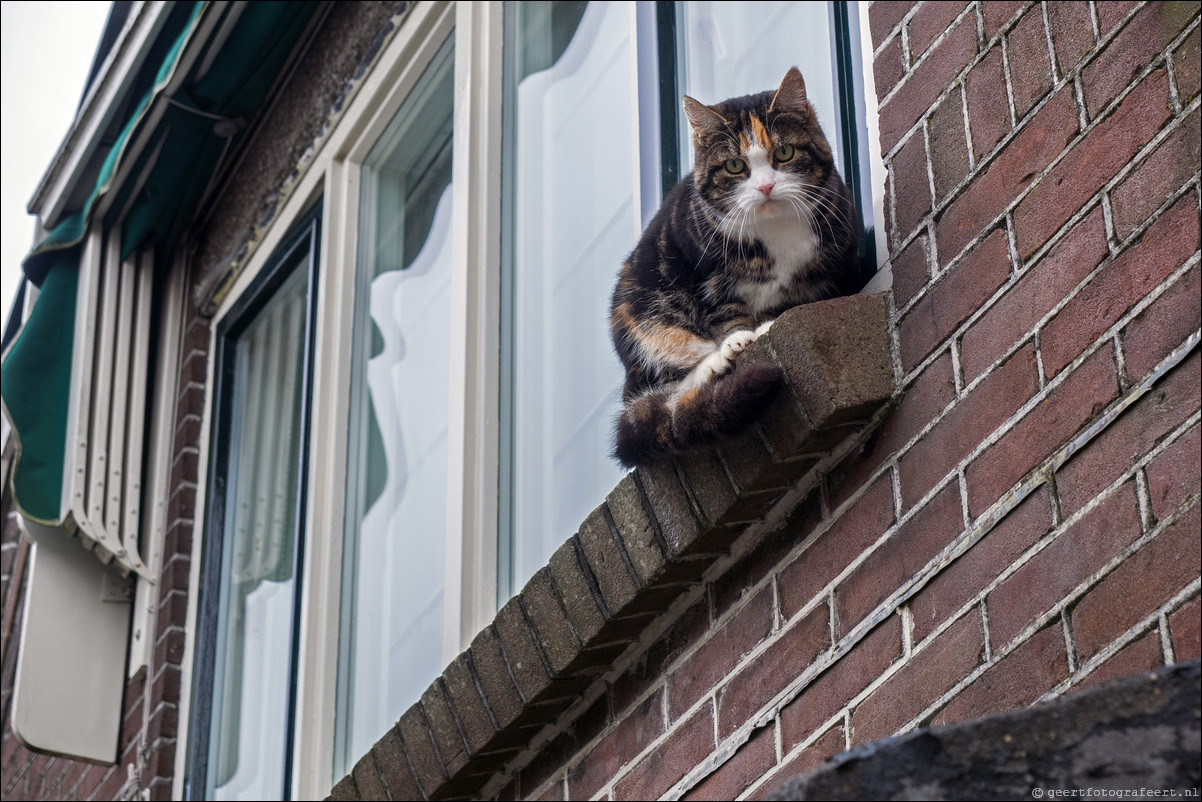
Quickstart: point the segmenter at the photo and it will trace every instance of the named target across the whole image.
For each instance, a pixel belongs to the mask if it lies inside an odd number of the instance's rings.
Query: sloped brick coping
[[[626,476],[514,598],[509,601],[422,696],[331,791],[331,800],[478,797],[492,778],[525,749],[544,727],[553,724],[602,676],[646,647],[644,633],[668,614],[672,602],[728,566],[732,542],[770,514],[777,521],[802,495],[790,492],[828,469],[884,415],[895,394],[888,294],[851,296],[793,308],[738,358],[740,362],[771,360],[783,369],[789,384],[756,427],[717,449],[635,470]]]

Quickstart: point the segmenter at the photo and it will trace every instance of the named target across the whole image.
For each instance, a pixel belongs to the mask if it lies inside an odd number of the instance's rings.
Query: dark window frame
[[[232,428],[237,340],[295,269],[305,269],[307,285],[302,358],[299,465],[296,519],[294,611],[291,636],[288,717],[283,784],[285,800],[291,797],[299,654],[301,597],[303,589],[305,516],[312,398],[312,382],[317,301],[318,259],[322,219],[320,202],[302,216],[218,326],[215,337],[215,365],[211,424],[206,518],[201,546],[196,628],[184,792],[185,800],[206,800],[218,645],[225,523]]]

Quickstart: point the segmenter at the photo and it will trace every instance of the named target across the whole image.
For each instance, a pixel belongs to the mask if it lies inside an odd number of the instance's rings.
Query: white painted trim
[[[467,2],[456,4],[455,83],[451,294],[449,419],[447,464],[446,579],[444,598],[443,664],[450,662],[492,618],[496,612],[499,421],[500,227],[502,21],[503,7],[501,3]]]
[[[170,476],[175,429],[176,391],[179,378],[182,314],[185,295],[185,272],[181,269],[168,271],[167,285],[156,300],[163,312],[158,335],[152,417],[148,437],[150,445],[145,473],[147,481],[142,499],[152,502],[140,519],[144,525],[147,569],[157,584],[141,581],[136,584],[133,628],[130,648],[129,675],[133,676],[144,665],[151,672],[157,637],[157,611],[162,592],[159,582],[167,524],[167,511],[171,495]],[[153,271],[153,252],[141,255],[146,270]]]

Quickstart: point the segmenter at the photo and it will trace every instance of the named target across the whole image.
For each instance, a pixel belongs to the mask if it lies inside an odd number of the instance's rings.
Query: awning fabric
[[[216,43],[197,42],[197,46],[221,48],[214,59],[202,51],[183,82],[173,81],[181,58],[205,14],[232,13],[230,4],[180,3],[172,13],[132,87],[126,119],[101,168],[92,191],[82,208],[64,219],[41,240],[22,264],[26,277],[40,289],[34,309],[6,355],[0,373],[0,393],[17,445],[13,475],[14,501],[23,515],[42,524],[62,524],[61,499],[74,331],[76,288],[83,240],[101,197],[116,192],[108,218],[128,210],[122,222],[122,257],[154,245],[171,245],[191,219],[222,159],[233,154],[246,122],[258,111],[320,3],[316,2],[245,3],[229,36]],[[148,122],[148,112],[156,101],[164,100],[169,83],[177,86],[146,147],[136,154],[125,153],[128,145]],[[125,159],[137,159],[121,186],[111,185]],[[129,198],[134,178],[150,167],[136,198]],[[107,218],[102,222],[107,231],[118,221]],[[237,121],[221,130],[214,122]],[[197,74],[206,60],[207,72]]]

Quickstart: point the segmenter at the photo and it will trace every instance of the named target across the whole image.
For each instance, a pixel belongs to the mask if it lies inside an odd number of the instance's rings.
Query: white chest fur
[[[777,306],[781,303],[783,294],[797,273],[812,261],[817,251],[818,242],[807,220],[803,217],[781,215],[757,221],[754,234],[760,240],[772,261],[771,277],[767,280],[745,281],[736,285],[736,292],[756,313]]]

